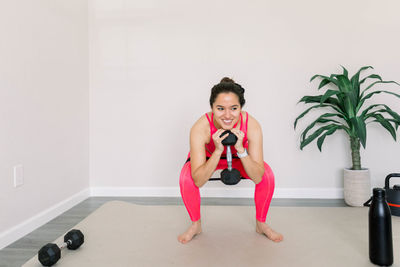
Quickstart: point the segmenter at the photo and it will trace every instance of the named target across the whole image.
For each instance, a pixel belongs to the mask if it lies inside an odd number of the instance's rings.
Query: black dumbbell
[[[237,140],[237,136],[230,131],[231,130],[226,130],[219,136],[221,137],[228,133],[230,134],[223,140],[222,139],[222,144],[226,146],[227,148],[227,158],[228,168],[223,170],[221,173],[221,180],[224,184],[229,185],[234,185],[238,183],[241,179],[241,177],[240,172],[236,169],[232,168],[232,154],[230,146],[236,144]]]
[[[39,250],[38,254],[38,258],[40,262],[43,266],[51,266],[55,264],[59,260],[61,256],[61,249],[66,247],[71,250],[75,250],[79,248],[84,242],[84,235],[80,230],[74,229],[67,233],[64,237],[64,243],[59,247],[53,243],[49,243],[44,246]]]

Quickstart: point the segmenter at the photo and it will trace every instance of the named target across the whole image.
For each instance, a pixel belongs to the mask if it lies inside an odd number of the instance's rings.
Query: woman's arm
[[[219,130],[210,138],[209,128],[209,124],[204,115],[203,117],[199,119],[192,128],[190,134],[190,150],[191,172],[194,182],[197,187],[201,187],[208,181],[215,170],[217,166],[224,148],[221,142],[224,138],[219,137],[223,130]],[[209,138],[211,142],[215,142],[216,148],[209,160],[206,160],[206,156],[205,145],[208,141]]]
[[[265,170],[264,171],[263,149],[262,130],[260,125],[254,118],[249,115],[248,119],[248,123],[247,136],[249,145],[248,148],[248,156],[241,158],[242,163],[246,173],[254,182],[256,184],[260,183]],[[240,153],[244,153],[242,142],[237,142],[237,145],[235,145],[235,149]]]

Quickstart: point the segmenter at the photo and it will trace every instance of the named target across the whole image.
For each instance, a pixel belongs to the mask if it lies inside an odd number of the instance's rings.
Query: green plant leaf
[[[355,73],[351,79],[351,80],[355,79],[353,80],[357,79],[358,80],[361,72],[368,69],[373,69],[373,67],[371,66],[366,66],[362,67]]]
[[[318,149],[319,149],[321,153],[322,151],[322,145],[326,137],[326,136],[331,135],[337,130],[340,129],[344,129],[340,126],[335,126],[337,127],[333,127],[328,130],[322,135],[318,138],[317,143]]]
[[[330,124],[332,125],[327,125],[318,129],[312,134],[305,139],[301,141],[300,146],[301,151],[304,147],[310,143],[316,138],[324,132],[324,131],[329,130],[333,127],[335,127],[338,125],[334,124]]]
[[[356,74],[352,76],[351,80],[353,96],[352,97],[352,101],[354,105],[357,105],[360,99],[359,95],[360,93],[360,86],[361,82],[359,80],[360,74],[361,72],[370,68],[373,68],[370,66],[365,66],[361,68],[360,69]]]
[[[400,124],[400,122],[392,119],[387,119],[388,121],[393,122],[395,126],[395,130],[397,131]]]
[[[399,126],[400,126],[399,122],[393,119],[386,119],[387,121],[392,123],[394,124],[394,128],[396,131],[397,132]],[[375,120],[373,121],[371,121],[366,124],[376,122],[378,121]],[[392,126],[393,128],[393,125]]]
[[[320,89],[326,85],[332,82],[326,79],[322,79],[318,87],[318,89]]]
[[[338,81],[338,85],[337,85],[340,91],[345,92],[350,92],[352,89],[351,82],[346,76],[342,75],[337,75],[336,77]]]
[[[331,107],[331,105],[324,105],[318,104],[320,105],[315,105],[310,107],[298,116],[295,120],[294,125],[294,129],[296,129],[297,124],[299,120],[300,119],[306,115],[307,113],[313,109],[321,107]]]
[[[367,114],[364,118],[365,121],[369,119],[370,118],[375,118],[375,115],[380,114],[382,117],[383,115],[383,113],[387,111],[384,109],[379,109],[381,110],[376,110]],[[388,118],[383,117],[386,119]]]
[[[366,114],[372,109],[377,107],[380,106],[386,106],[382,104],[374,104],[368,107],[369,108],[364,109],[360,116],[365,119]],[[358,113],[358,110],[357,111]]]
[[[310,80],[311,83],[314,79],[318,77],[324,79],[328,80],[329,82],[334,84],[337,85],[337,81],[334,79],[330,77],[325,76],[317,74],[318,75],[314,75]],[[328,84],[327,82],[325,85]]]
[[[347,69],[343,66],[341,64],[341,66],[343,70],[343,75],[348,78],[348,73]]]
[[[387,120],[395,123],[396,129],[397,131],[397,128],[400,123],[400,115],[394,111],[390,109],[387,105],[382,104],[374,105],[375,106],[382,106],[386,109],[382,109],[371,112],[365,115],[363,111],[363,113],[362,115],[364,120],[366,120],[371,117],[372,117],[377,114],[381,114],[383,116],[384,112],[385,113],[389,114],[392,118],[393,119],[388,118],[384,118]]]
[[[339,113],[343,115],[346,120],[346,114],[344,106],[343,106],[339,100],[332,97],[330,97],[326,100],[325,100],[324,104],[329,105],[335,110]],[[319,95],[317,96],[305,96],[298,102],[304,102],[305,104],[314,103],[320,103],[322,96],[323,95]]]
[[[392,136],[395,141],[396,141],[396,131],[392,125],[391,125],[389,121],[380,114],[375,114],[371,117],[374,117],[376,120],[373,122],[377,122],[383,126]]]
[[[388,107],[387,105],[381,104],[385,109],[381,109],[376,111],[377,112],[383,113],[387,113],[395,120],[399,122],[400,122],[400,115]]]
[[[320,98],[323,96],[304,96],[299,100],[299,104],[301,102],[307,103],[305,104],[312,103],[320,103]]]
[[[358,96],[353,89],[352,85],[349,79],[343,75],[337,75],[338,85],[339,91],[343,92],[344,93],[342,98],[338,98],[340,102],[343,102],[345,112],[349,118],[355,117],[356,113],[355,112],[358,101]]]
[[[326,118],[331,117],[338,116],[338,114],[331,113],[327,113],[322,115],[315,120],[302,132],[301,137],[302,140],[306,139],[306,136],[309,130],[310,130],[317,124],[321,124],[329,122],[334,122],[340,124],[342,123],[332,119],[328,119]]]
[[[317,124],[321,124],[329,122],[332,122],[337,123],[343,127],[344,129],[349,130],[343,123],[329,118],[333,117],[337,117],[346,121],[346,119],[342,114],[338,113],[326,113],[321,115],[316,119],[308,126],[304,129],[301,135],[301,139],[303,140],[305,139],[308,132],[310,130]]]
[[[377,91],[371,92],[365,96],[361,98],[361,99],[358,105],[357,106],[357,110],[359,110],[362,106],[365,101],[366,100],[372,97],[374,94],[385,93],[393,95],[399,98],[400,98],[400,95],[389,91],[379,90],[381,91]]]
[[[352,118],[356,116],[356,106],[354,106],[350,95],[348,94],[346,94],[346,97],[344,99],[344,104],[345,110],[347,117],[351,119]]]
[[[322,104],[328,99],[332,96],[334,95],[341,94],[341,92],[336,90],[333,90],[329,89],[329,91],[328,89],[322,97],[321,96],[320,104]]]
[[[359,138],[361,143],[364,148],[366,147],[366,125],[364,120],[363,117],[353,117],[355,118],[351,118],[351,120],[355,129],[357,137]]]
[[[400,123],[400,115],[388,107],[389,106],[384,105],[386,109],[386,112],[390,114],[397,123]]]
[[[375,85],[377,84],[381,84],[392,83],[396,84],[400,86],[400,84],[396,83],[398,82],[392,81],[377,81],[375,82],[374,82],[367,87],[362,91],[361,97],[363,97],[364,93]]]
[[[367,79],[372,79],[370,78],[376,79],[380,79],[378,80],[382,81],[382,79],[379,75],[373,74],[371,75],[370,75],[366,77],[359,82],[360,85],[364,83]]]
[[[316,96],[305,96],[298,102],[303,102],[307,104],[312,103],[320,103],[323,96],[322,95],[318,95]],[[330,97],[323,102],[326,104],[331,104],[336,106],[340,108],[340,104],[338,100],[334,98]]]

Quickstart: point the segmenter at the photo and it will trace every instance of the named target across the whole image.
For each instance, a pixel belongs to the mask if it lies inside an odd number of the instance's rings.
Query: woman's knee
[[[185,186],[189,185],[190,186],[196,186],[192,177],[191,172],[191,168],[190,161],[186,163],[185,164],[181,171],[180,178],[179,182],[181,187],[185,185]]]
[[[185,163],[180,173],[180,183],[184,182],[189,179],[191,179],[191,170],[190,161],[186,163]]]
[[[274,175],[271,168],[270,167],[265,161],[264,164],[264,173],[262,177],[261,178],[260,182],[259,182],[255,184],[259,184],[268,180],[269,181],[274,180]]]

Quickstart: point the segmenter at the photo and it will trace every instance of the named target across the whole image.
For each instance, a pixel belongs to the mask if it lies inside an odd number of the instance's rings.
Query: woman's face
[[[241,111],[240,103],[239,102],[239,97],[233,93],[230,92],[226,93],[222,93],[218,94],[212,107],[212,111],[214,115],[216,125],[215,125],[218,129],[223,128],[221,129],[229,130],[233,128],[233,127],[239,119]]]

